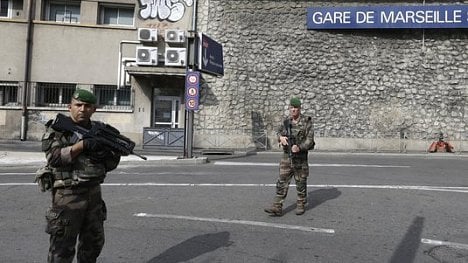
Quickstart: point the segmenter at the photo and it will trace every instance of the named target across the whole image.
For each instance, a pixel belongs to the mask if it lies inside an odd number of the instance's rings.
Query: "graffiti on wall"
[[[186,6],[189,7],[193,5],[193,0],[140,0],[140,13],[141,18],[146,19],[153,19],[166,20],[172,22],[176,22],[180,20],[184,15],[186,10]]]

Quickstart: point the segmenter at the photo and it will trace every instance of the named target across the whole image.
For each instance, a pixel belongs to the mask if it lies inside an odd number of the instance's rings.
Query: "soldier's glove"
[[[89,153],[98,152],[96,151],[102,150],[102,146],[100,142],[97,139],[93,138],[86,138],[84,139],[83,140],[84,152]]]
[[[106,149],[101,149],[97,151],[87,154],[87,155],[90,159],[92,163],[100,163],[110,158],[112,158],[112,154],[111,151],[105,148]]]
[[[34,182],[38,184],[39,189],[43,192],[51,190],[53,188],[54,180],[53,171],[48,167],[46,166],[41,168],[36,171],[35,181]]]

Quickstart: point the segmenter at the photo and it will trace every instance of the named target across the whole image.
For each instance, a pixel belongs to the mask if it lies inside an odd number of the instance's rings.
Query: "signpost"
[[[198,57],[198,69],[203,72],[217,76],[224,76],[223,50],[222,45],[209,37],[202,33],[199,33],[198,38],[198,44],[199,48]]]
[[[201,75],[200,71],[214,76],[224,76],[224,71],[223,52],[222,45],[202,33],[198,33],[195,37],[189,37],[187,58],[194,58],[188,60],[186,76],[185,91],[185,107],[186,111],[185,126],[184,158],[192,158],[193,136],[193,127],[194,111],[199,110],[199,104],[200,82]]]
[[[185,106],[187,110],[192,110],[190,111],[198,110],[199,102],[200,77],[200,72],[196,71],[188,71],[186,74],[185,96]]]

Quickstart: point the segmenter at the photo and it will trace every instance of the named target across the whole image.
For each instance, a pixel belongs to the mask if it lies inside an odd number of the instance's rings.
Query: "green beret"
[[[74,93],[72,97],[73,99],[81,101],[87,103],[92,104],[96,104],[97,99],[96,98],[94,94],[89,91],[82,89],[77,89]]]
[[[299,98],[293,97],[292,99],[291,97],[290,104],[291,106],[295,107],[299,107],[301,106],[301,102]]]

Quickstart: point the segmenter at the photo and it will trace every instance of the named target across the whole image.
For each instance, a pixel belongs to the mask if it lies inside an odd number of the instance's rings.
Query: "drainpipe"
[[[117,83],[117,89],[119,89],[123,86],[121,81],[122,75],[121,77],[122,71],[122,67],[124,62],[122,56],[123,56],[122,54],[123,44],[140,44],[140,42],[139,41],[122,40],[119,44],[119,55],[118,64]]]
[[[197,13],[197,0],[194,0],[193,7],[194,5],[193,9],[192,22],[192,26],[191,30],[195,32],[196,30]]]
[[[27,138],[27,133],[28,111],[27,107],[28,101],[28,96],[31,84],[31,59],[33,39],[33,13],[35,4],[35,0],[29,0],[28,12],[27,21],[27,31],[26,46],[25,65],[24,86],[22,100],[22,108],[21,127],[20,140],[24,142]]]

